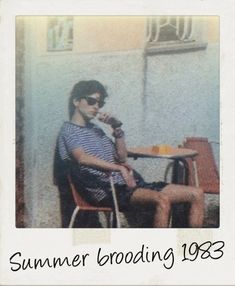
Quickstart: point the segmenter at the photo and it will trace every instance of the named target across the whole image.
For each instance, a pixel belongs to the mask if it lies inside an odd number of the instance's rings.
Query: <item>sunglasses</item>
[[[87,101],[88,105],[92,105],[91,106],[96,104],[97,102],[100,109],[101,108],[104,106],[105,102],[102,100],[100,101],[95,98],[91,97],[87,96],[89,97],[85,97],[83,98]]]

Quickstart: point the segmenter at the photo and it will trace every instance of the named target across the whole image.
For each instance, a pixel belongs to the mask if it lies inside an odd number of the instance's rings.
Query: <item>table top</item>
[[[159,148],[158,146],[152,146],[138,147],[128,148],[128,157],[131,157],[135,159],[140,158],[160,158],[173,159],[188,158],[192,158],[199,154],[198,153],[197,151],[191,149],[181,148],[177,148],[169,146],[161,148],[159,144]]]

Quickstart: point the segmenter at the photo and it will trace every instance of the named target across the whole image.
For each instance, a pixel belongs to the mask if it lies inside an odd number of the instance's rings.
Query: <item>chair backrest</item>
[[[199,137],[187,137],[183,145],[185,148],[189,148],[198,151],[198,156],[195,158],[197,166],[199,185],[204,191],[205,193],[209,193],[218,194],[219,192],[219,176],[212,149],[211,144],[209,143],[207,138]],[[189,184],[192,185],[194,184],[193,180],[193,176],[191,176],[192,172],[192,163],[188,160],[190,171]]]
[[[113,211],[112,208],[106,207],[104,207],[94,206],[90,204],[81,196],[79,192],[79,188],[76,188],[72,180],[72,178],[70,174],[67,175],[67,176],[69,184],[73,197],[75,204],[78,206],[80,210],[93,211],[104,211],[109,212]]]

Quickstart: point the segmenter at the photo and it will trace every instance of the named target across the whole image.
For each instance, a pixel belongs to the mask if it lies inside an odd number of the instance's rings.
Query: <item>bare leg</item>
[[[131,204],[135,205],[144,206],[149,206],[154,207],[155,211],[154,218],[153,227],[164,228],[168,227],[169,223],[169,216],[171,203],[167,197],[168,196],[162,193],[164,192],[157,192],[149,189],[145,189],[139,188],[133,194],[131,198]]]
[[[191,205],[189,215],[189,223],[190,227],[195,228],[197,228],[202,227],[203,223],[204,211],[204,195],[203,190],[199,188],[181,185],[176,185],[170,184],[163,189],[162,192],[163,193],[167,196],[171,203],[185,202],[189,202]]]
[[[190,227],[195,228],[202,227],[204,214],[204,194],[202,189],[188,186],[180,185],[176,185],[170,184],[164,188],[161,192],[153,191],[154,190],[140,188],[136,190],[133,194],[131,198],[131,204],[135,205],[150,206],[155,208],[153,227],[164,228],[168,227],[169,223],[169,216],[172,202],[173,203],[187,202],[191,204],[189,216],[189,221]]]

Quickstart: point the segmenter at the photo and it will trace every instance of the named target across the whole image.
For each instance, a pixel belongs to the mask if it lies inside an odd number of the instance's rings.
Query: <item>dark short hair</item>
[[[80,81],[74,85],[73,90],[72,88],[71,94],[69,100],[69,115],[70,119],[72,118],[75,108],[73,101],[74,99],[78,101],[87,96],[95,93],[99,93],[101,97],[101,100],[104,100],[108,95],[105,88],[99,81],[93,80],[90,80],[86,81]]]

